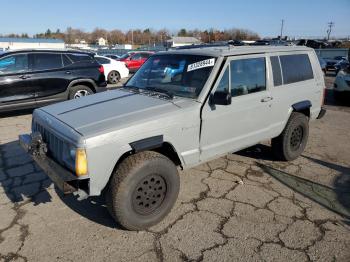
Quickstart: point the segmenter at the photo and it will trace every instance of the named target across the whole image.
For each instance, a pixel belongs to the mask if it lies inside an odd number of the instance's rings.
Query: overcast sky
[[[86,31],[90,31],[97,27],[108,29],[118,29],[125,30],[135,28],[151,28],[156,29],[167,28],[174,32],[180,28],[193,29],[207,29],[212,28],[225,29],[234,27],[248,29],[256,32],[261,36],[277,36],[280,31],[281,18],[285,20],[284,35],[293,36],[325,36],[328,22],[333,21],[335,25],[332,36],[350,36],[350,0],[269,0],[201,0],[157,0],[149,1],[136,0],[130,1],[106,0],[102,1],[72,0],[57,0],[53,1],[43,0],[28,1],[24,0],[0,0],[1,13],[0,18],[0,34],[15,33],[26,33],[33,34],[46,31],[49,27],[52,31],[58,29],[64,30],[69,26],[82,29]]]

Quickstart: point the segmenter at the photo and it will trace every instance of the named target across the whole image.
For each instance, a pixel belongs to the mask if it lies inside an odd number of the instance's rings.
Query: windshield
[[[127,83],[125,87],[154,90],[177,96],[192,98],[197,98],[208,78],[212,70],[216,60],[214,57],[194,55],[172,54],[167,55],[155,55],[150,57],[146,62]]]

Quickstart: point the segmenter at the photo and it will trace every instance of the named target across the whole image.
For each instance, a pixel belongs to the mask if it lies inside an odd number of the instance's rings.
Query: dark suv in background
[[[94,58],[93,54],[83,52],[63,50],[21,50],[7,52],[0,54],[0,112],[28,108],[32,108],[60,101],[77,98],[106,90],[106,84],[103,66],[98,63]]]

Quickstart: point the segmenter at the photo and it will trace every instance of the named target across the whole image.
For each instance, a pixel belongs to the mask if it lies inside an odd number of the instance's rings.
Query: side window
[[[35,71],[46,70],[62,68],[63,66],[61,55],[62,54],[53,54],[43,53],[39,53],[37,54],[33,54],[33,70]]]
[[[272,67],[273,74],[274,86],[278,86],[282,84],[282,80],[281,69],[279,60],[278,56],[271,56],[270,59]]]
[[[308,80],[313,78],[313,73],[311,65],[309,58],[307,54],[298,54],[296,55],[284,55],[280,56],[280,60],[282,68],[283,80],[284,84],[288,84],[296,82]]]
[[[72,64],[73,62],[64,54],[62,54],[63,65],[66,67],[67,66]]]
[[[226,93],[229,89],[229,67],[227,66],[225,71],[217,87],[216,91],[220,91],[222,92],[226,91]]]
[[[68,56],[74,63],[77,62],[83,62],[81,61],[87,62],[92,61],[92,57],[90,55],[86,54],[72,53],[73,54],[68,54]]]
[[[27,54],[21,54],[17,55],[7,56],[5,57],[0,59],[0,75],[9,74],[20,73],[28,71],[28,58]]]
[[[133,55],[131,59],[132,60],[140,60],[141,59],[141,55],[142,54],[138,53],[134,55]]]
[[[95,57],[96,60],[101,64],[110,64],[110,60],[100,57]]]
[[[231,84],[231,93],[232,97],[244,95],[257,92],[266,90],[266,75],[265,58],[252,58],[246,59],[234,60],[230,62]]]

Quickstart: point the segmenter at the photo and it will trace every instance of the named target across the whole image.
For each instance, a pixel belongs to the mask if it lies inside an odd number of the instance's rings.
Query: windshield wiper
[[[168,98],[173,99],[174,95],[174,94],[167,90],[164,90],[164,89],[151,86],[147,86],[146,88],[145,86],[145,90],[153,91],[166,95]]]

